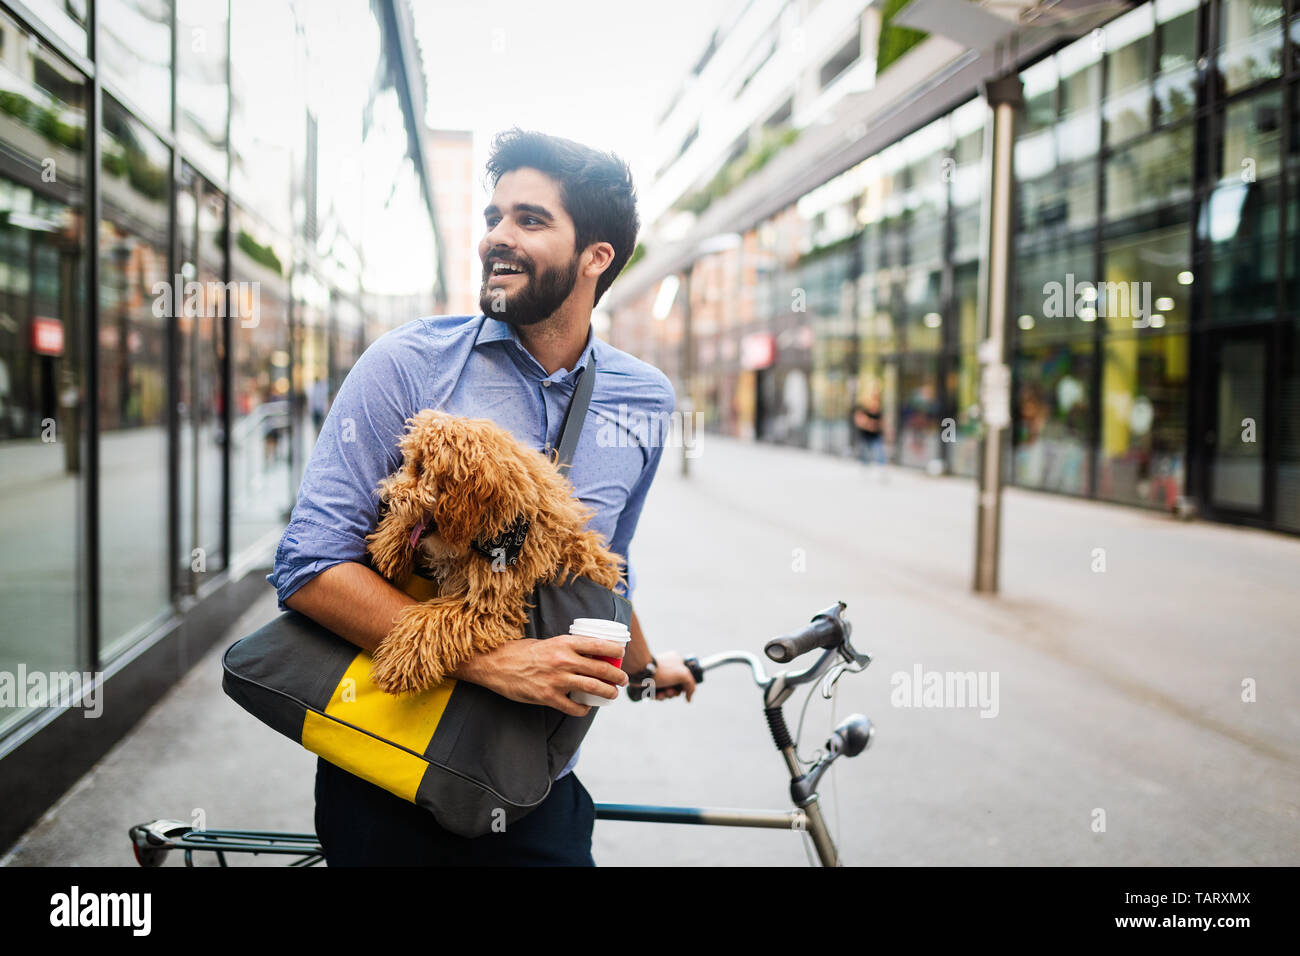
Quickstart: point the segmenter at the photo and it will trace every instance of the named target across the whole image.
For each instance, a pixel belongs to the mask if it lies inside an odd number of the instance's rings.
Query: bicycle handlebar
[[[845,606],[842,602],[814,616],[810,624],[791,634],[770,640],[763,649],[768,658],[777,663],[787,663],[807,652],[818,648],[827,649],[837,646],[845,636],[838,614]]]
[[[870,656],[853,649],[850,640],[852,624],[841,616],[846,603],[839,601],[813,617],[810,624],[789,635],[769,641],[765,648],[766,656],[779,663],[785,663],[811,650],[822,648],[826,652],[817,661],[798,672],[784,671],[770,677],[766,672],[760,658],[750,652],[736,651],[713,655],[701,660],[691,656],[684,661],[697,684],[702,683],[706,671],[725,664],[742,663],[750,666],[755,682],[766,691],[778,680],[783,688],[791,688],[820,678],[837,659],[863,667],[870,663]],[[641,700],[650,686],[628,685],[627,694],[633,700]],[[670,689],[666,685],[656,690]]]

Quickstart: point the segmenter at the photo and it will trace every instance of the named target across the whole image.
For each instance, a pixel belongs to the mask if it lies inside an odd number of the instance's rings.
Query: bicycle
[[[782,708],[799,686],[810,685],[804,712],[817,682],[822,682],[824,696],[831,697],[841,674],[862,672],[871,662],[871,655],[855,650],[851,643],[852,624],[841,615],[847,605],[840,601],[813,616],[809,624],[792,633],[766,642],[763,653],[775,663],[786,664],[816,649],[823,652],[816,661],[798,672],[788,670],[769,676],[757,655],[744,651],[729,651],[686,662],[698,684],[710,670],[731,664],[746,664],[763,696],[764,715],[775,744],[789,771],[793,811],[775,811],[596,803],[596,820],[789,829],[808,835],[823,866],[843,865],[821,808],[817,786],[838,757],[854,757],[869,748],[876,731],[868,717],[855,713],[841,721],[831,733],[824,748],[805,772],[798,755],[799,734],[791,738]],[[324,861],[324,853],[315,834],[271,831],[197,829],[177,820],[157,820],[131,827],[129,833],[137,862],[143,867],[160,867],[171,850],[183,850],[186,866],[193,866],[193,852],[214,852],[220,866],[227,866],[225,853],[244,853],[298,856],[289,866],[312,866]],[[653,690],[652,680],[641,686],[630,686],[627,692],[634,700]]]

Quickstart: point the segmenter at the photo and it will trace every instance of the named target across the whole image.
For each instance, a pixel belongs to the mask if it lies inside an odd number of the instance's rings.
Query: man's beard
[[[547,269],[538,276],[526,272],[524,286],[510,295],[503,287],[488,287],[485,280],[479,303],[483,313],[518,327],[532,325],[552,316],[568,298],[576,283],[579,255],[575,254],[567,269]]]

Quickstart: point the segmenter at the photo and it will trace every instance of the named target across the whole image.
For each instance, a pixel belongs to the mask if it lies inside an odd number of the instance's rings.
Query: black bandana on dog
[[[512,566],[518,560],[530,526],[530,521],[524,516],[520,516],[511,526],[490,541],[473,541],[472,547],[487,559],[494,560],[501,554],[506,566]],[[427,518],[412,529],[410,540],[411,547],[415,549],[426,530],[436,531],[436,526],[431,518]],[[381,513],[385,510],[381,502]]]
[[[495,560],[499,556],[503,556],[505,566],[511,566],[517,561],[529,530],[530,522],[526,517],[520,516],[513,525],[488,542],[473,542],[473,548],[489,560]]]

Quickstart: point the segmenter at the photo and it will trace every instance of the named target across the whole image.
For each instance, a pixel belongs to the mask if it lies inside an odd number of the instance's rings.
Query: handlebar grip
[[[777,663],[788,663],[806,652],[819,648],[831,648],[841,641],[841,628],[837,621],[827,616],[818,615],[811,623],[795,633],[771,640],[765,646],[764,650],[767,657]]]
[[[684,662],[687,667],[690,671],[694,679],[697,684],[703,682],[704,678],[704,671],[696,657],[687,657]]]
[[[704,671],[696,657],[689,657],[683,661],[697,684],[704,680]],[[650,686],[638,682],[629,682],[626,691],[630,699],[637,701],[642,699]],[[678,684],[662,686],[653,684],[653,679],[650,679],[650,685],[658,689],[680,688],[684,685]]]

